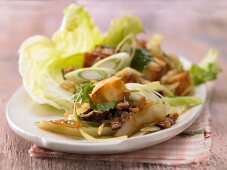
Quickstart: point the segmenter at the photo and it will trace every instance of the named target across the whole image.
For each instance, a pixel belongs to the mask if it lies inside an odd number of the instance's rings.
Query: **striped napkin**
[[[35,145],[29,149],[29,153],[30,157],[42,158],[46,157],[83,160],[100,160],[109,161],[126,162],[141,163],[162,164],[171,165],[186,164],[202,162],[209,158],[211,143],[211,139],[210,137],[211,133],[209,124],[210,116],[209,110],[205,108],[197,120],[191,125],[191,127],[179,135],[167,141],[149,148],[129,153],[124,154],[110,155],[90,155],[76,154],[66,153],[54,151],[47,149],[42,148]]]

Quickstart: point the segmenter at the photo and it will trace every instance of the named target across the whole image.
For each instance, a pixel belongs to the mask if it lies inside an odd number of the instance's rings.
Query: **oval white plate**
[[[113,140],[93,141],[89,141],[84,139],[67,136],[60,135],[56,134],[40,129],[36,126],[35,122],[42,120],[48,120],[59,119],[63,117],[61,112],[54,109],[49,106],[41,105],[34,103],[23,87],[20,87],[14,94],[9,101],[7,106],[6,113],[7,120],[10,126],[15,133],[39,146],[50,149],[58,151],[69,152],[73,153],[96,154],[110,154],[128,152],[137,150],[151,146],[160,143],[169,139],[177,135],[189,127],[196,119],[199,115],[202,109],[202,105],[197,106],[189,110],[181,116],[179,118],[176,124],[170,128],[166,129],[150,134],[144,136],[132,137],[125,140]],[[206,88],[204,84],[200,86],[196,87],[195,95],[199,97],[205,101],[206,97]],[[185,66],[189,64],[189,62],[184,60],[183,62]]]

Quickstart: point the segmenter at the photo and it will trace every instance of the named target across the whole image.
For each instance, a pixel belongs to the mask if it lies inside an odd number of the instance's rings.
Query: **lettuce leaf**
[[[62,53],[64,55],[61,57],[65,57],[79,53],[83,53],[89,50],[91,50],[96,46],[94,45],[100,44],[103,40],[103,36],[97,27],[95,27],[93,21],[90,17],[88,13],[82,6],[77,6],[79,5],[72,4],[64,10],[64,17],[60,28],[53,36],[53,41],[56,45],[56,49]]]
[[[122,18],[112,20],[111,25],[102,43],[104,45],[116,46],[126,37],[130,34],[134,35],[134,36],[139,33],[144,31],[140,19],[134,16],[124,15],[126,16],[120,17]]]
[[[194,83],[197,85],[207,82],[207,81],[216,79],[217,76],[220,71],[221,73],[221,68],[218,66],[217,61],[218,52],[214,49],[210,49],[207,54],[203,59],[197,66],[197,64],[193,64],[191,67],[190,72],[192,76]]]
[[[50,39],[44,36],[40,36],[40,35],[29,38],[23,42],[19,50],[20,59],[19,60],[19,71],[23,79],[23,83],[25,88],[33,100],[41,104],[48,104],[58,109],[62,109],[67,110],[73,107],[73,102],[70,98],[73,94],[61,88],[59,84],[64,81],[62,76],[61,69],[70,66],[82,67],[83,63],[83,52],[86,51],[91,50],[98,42],[102,40],[102,37],[97,28],[94,26],[92,21],[88,14],[83,8],[83,7],[73,4],[66,8],[64,18],[60,29],[54,34],[53,39]]]
[[[51,39],[44,36],[39,35],[29,38],[23,42],[19,50],[20,59],[19,60],[19,71],[23,79],[23,83],[25,88],[33,100],[41,104],[48,104],[58,109],[68,110],[73,107],[73,102],[71,99],[72,93],[65,90],[60,87],[60,85],[64,80],[60,69],[70,66],[83,67],[83,62],[84,52],[91,50],[97,45],[101,44],[110,45],[116,45],[129,34],[135,34],[144,30],[143,29],[140,21],[138,18],[130,16],[125,16],[119,19],[113,21],[112,25],[107,34],[103,35],[95,25],[86,10],[81,6],[73,4],[64,10],[64,17],[61,26]]]
[[[203,103],[203,101],[199,98],[195,96],[176,96],[172,97],[164,97],[169,103],[172,106],[179,106],[183,105],[191,107],[198,105]]]

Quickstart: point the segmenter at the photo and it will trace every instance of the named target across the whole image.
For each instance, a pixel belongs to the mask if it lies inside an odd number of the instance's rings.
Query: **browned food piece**
[[[108,116],[109,112],[104,112],[97,110],[90,110],[86,111],[86,112],[79,115],[79,117],[83,120],[97,122],[99,122],[103,120],[106,120]]]
[[[86,52],[84,58],[84,67],[89,67],[93,65],[94,63],[111,55],[114,54],[114,49],[112,47],[106,46],[98,46],[91,52]]]
[[[128,101],[124,101],[122,102],[118,102],[115,107],[117,110],[122,110],[129,109],[130,106]]]
[[[170,68],[167,62],[158,57],[154,57],[155,62],[159,64],[162,68],[162,70],[163,74],[167,73],[167,72]]]
[[[160,80],[162,76],[166,74],[170,68],[167,62],[166,62],[160,58],[156,57],[154,57],[154,61],[152,61],[148,64],[147,68],[144,69],[142,73],[144,74],[145,79],[152,81],[158,81]]]
[[[153,105],[153,106],[145,108],[142,110],[136,113],[131,114],[123,126],[116,132],[115,136],[121,136],[126,135],[131,136],[135,133],[139,131],[145,124],[153,123],[159,121],[164,121],[166,113],[166,111],[165,107],[157,105]]]
[[[124,99],[124,97],[125,97],[129,96],[129,92],[121,78],[117,77],[111,77],[96,83],[94,88],[90,96],[92,101],[95,103],[100,103],[114,101],[120,101]]]
[[[149,83],[149,81],[144,79],[143,74],[132,68],[128,67],[127,67],[122,70],[118,72],[117,72],[115,76],[120,77],[124,83],[137,83],[144,84]]]
[[[115,130],[115,129],[119,129],[123,124],[121,121],[119,117],[116,117],[112,119],[111,124],[110,124],[112,129]]]
[[[124,100],[117,103],[115,107],[116,108],[112,110],[112,117],[110,118],[111,126],[112,129],[118,129],[122,127],[125,123],[129,119],[136,113],[138,113],[140,109],[139,109],[137,105],[138,103],[130,101],[127,101],[127,99],[124,99]]]
[[[183,71],[181,72],[176,74],[170,77],[166,80],[166,84],[172,84],[178,82],[179,84],[176,89],[175,94],[178,95],[187,95],[192,91],[189,88],[193,86],[189,73],[187,71]]]
[[[111,127],[114,131],[114,129],[118,129],[122,127],[125,123],[126,121],[127,123],[127,120],[131,118],[135,113],[128,111],[117,111],[117,113],[119,117],[114,117],[111,121]]]
[[[137,107],[131,107],[130,106],[129,111],[135,113],[139,112],[140,109]]]
[[[141,40],[143,39],[138,40],[137,38],[136,43],[136,48],[146,48],[146,40]]]
[[[147,79],[151,81],[155,81],[159,80],[162,75],[162,70],[161,66],[157,63],[153,61],[151,61],[148,65],[143,71],[142,73],[144,74],[145,79]]]
[[[177,113],[172,113],[174,114],[169,114],[166,116],[164,121],[157,122],[156,125],[157,126],[163,129],[170,128],[174,123],[175,125],[175,123],[179,116]]]

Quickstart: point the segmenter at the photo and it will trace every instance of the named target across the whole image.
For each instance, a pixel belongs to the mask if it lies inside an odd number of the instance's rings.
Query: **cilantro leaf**
[[[116,104],[116,101],[100,103],[93,103],[89,95],[92,91],[94,87],[94,83],[93,82],[89,82],[87,83],[81,84],[77,90],[76,91],[76,92],[73,97],[75,103],[83,104],[84,103],[89,103],[92,109],[98,110],[101,111],[107,111],[114,108]]]
[[[147,66],[150,61],[152,60],[152,56],[150,54],[146,49],[141,48],[137,48],[134,55],[132,60],[130,66],[131,67],[137,70],[138,71],[142,72]]]
[[[76,92],[73,96],[74,102],[77,103],[81,104],[84,103],[89,103],[90,105],[91,101],[90,97],[89,95],[92,91],[94,87],[94,83],[93,82],[90,82],[82,84],[78,87],[80,88],[77,88]]]
[[[98,103],[93,105],[94,109],[104,112],[105,111],[109,111],[110,109],[114,109],[115,105],[116,105],[116,101],[112,101],[110,102]]]

